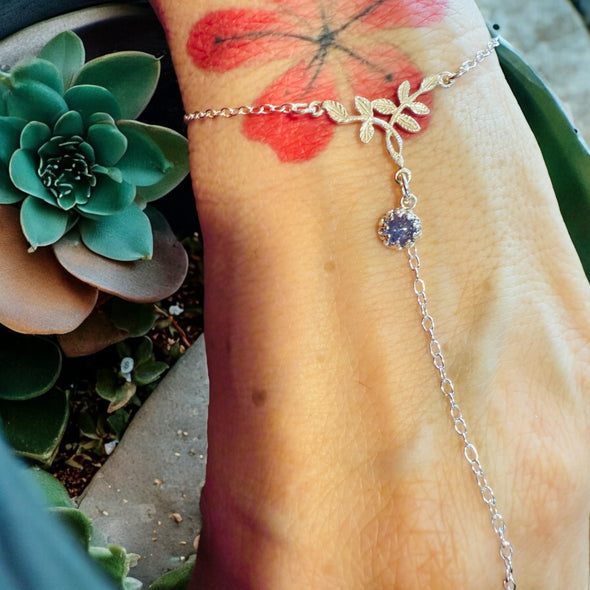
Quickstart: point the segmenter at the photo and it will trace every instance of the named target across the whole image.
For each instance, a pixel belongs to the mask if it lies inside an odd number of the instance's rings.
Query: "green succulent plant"
[[[0,287],[0,323],[17,332],[40,334],[69,333],[82,323],[94,309],[99,290],[133,301],[156,301],[175,292],[186,275],[187,261],[165,220],[155,218],[148,205],[174,188],[188,173],[187,139],[170,129],[135,121],[153,96],[159,77],[160,64],[157,58],[142,52],[128,51],[109,54],[86,62],[82,40],[73,32],[65,32],[52,39],[36,57],[26,58],[7,71],[0,73],[0,223],[2,227],[0,269],[10,286]],[[113,285],[113,273],[121,275]]]

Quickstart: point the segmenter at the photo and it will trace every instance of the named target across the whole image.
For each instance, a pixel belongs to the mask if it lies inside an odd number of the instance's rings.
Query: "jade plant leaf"
[[[129,332],[115,325],[103,309],[95,309],[84,321],[81,325],[71,332],[57,336],[58,341],[64,355],[70,358],[91,355],[113,344],[121,341],[125,339],[129,336]]]
[[[51,334],[66,333],[72,331],[90,314],[96,303],[98,295],[97,289],[80,281],[65,270],[56,260],[51,249],[41,248],[33,253],[27,253],[28,245],[21,231],[18,210],[10,206],[1,205],[0,210],[0,249],[3,253],[0,259],[0,323],[17,332],[37,334]]]
[[[129,381],[120,381],[119,376],[109,368],[102,368],[97,371],[96,392],[99,396],[109,402],[107,410],[110,413],[114,412],[125,406],[131,400],[135,394],[138,386],[133,382]]]
[[[187,590],[191,578],[195,563],[195,557],[191,556],[184,564],[168,572],[156,580],[149,586],[149,590]]]
[[[110,545],[107,547],[97,547],[91,546],[89,549],[89,554],[103,569],[108,575],[116,581],[122,584],[126,577],[130,568],[135,565],[139,557],[135,554],[128,554],[124,548],[116,545]]]
[[[18,334],[0,326],[0,399],[11,400],[24,400],[40,396],[53,387],[61,371],[62,359],[59,347],[53,342],[45,338]]]
[[[95,219],[81,218],[78,225],[82,240],[87,247],[94,252],[115,261],[131,261],[141,259],[148,259],[152,257],[153,249],[153,240],[151,227],[149,219],[145,213],[137,207],[133,205],[121,212],[110,216]]]
[[[75,75],[83,65],[85,60],[85,51],[84,46],[80,38],[74,33],[70,31],[66,31],[53,38],[40,52],[39,57],[52,63],[56,66],[61,75],[64,88],[69,88]]]
[[[47,465],[51,464],[67,425],[69,414],[69,404],[67,394],[55,388],[45,394],[35,399],[20,401],[14,401],[0,400],[0,417],[6,438],[15,451],[19,454]]]
[[[157,380],[169,367],[166,363],[159,361],[151,361],[151,360],[139,364],[135,367],[134,374],[134,380],[137,385],[141,386],[150,384]]]
[[[61,265],[70,273],[86,283],[96,286],[102,291],[130,301],[143,302],[159,301],[171,295],[182,285],[188,269],[188,258],[185,250],[175,237],[165,219],[153,208],[146,208],[153,229],[154,249],[152,259],[132,262],[120,262],[97,256],[83,245],[81,241],[72,231],[53,246],[54,252]]]
[[[125,331],[129,337],[137,337],[145,335],[153,326],[156,316],[154,306],[149,303],[137,303],[114,297],[105,306],[105,311],[112,322],[117,328]]]
[[[63,523],[73,536],[81,545],[85,550],[89,550],[92,533],[92,524],[90,519],[81,511],[73,507],[55,507],[49,511],[54,515]]]
[[[160,61],[153,56],[146,53],[134,51],[124,51],[102,56],[92,60],[85,64],[78,74],[75,81],[76,84],[91,84],[107,88],[116,98],[121,108],[121,119],[134,119],[144,110],[154,93],[160,73]]]
[[[158,146],[164,155],[170,165],[166,170],[162,179],[154,184],[147,186],[142,186],[138,187],[138,195],[142,198],[144,202],[149,202],[157,199],[169,192],[179,184],[185,177],[188,173],[189,169],[188,142],[185,137],[169,129],[163,127],[152,125],[145,125],[144,130]]]
[[[590,280],[590,151],[564,111],[558,100],[534,71],[508,43],[501,39],[497,52],[505,76],[537,140],[546,164],[559,204],[560,209],[570,235],[584,268],[586,275]]]
[[[62,507],[69,508],[74,505],[66,489],[58,479],[45,470],[38,467],[32,467],[26,471],[32,478],[37,486],[42,492],[45,500],[49,507]]]
[[[124,134],[128,141],[127,149],[123,157],[119,160],[117,167],[122,171],[124,179],[135,185],[142,186],[148,186],[162,181],[166,173],[172,166],[159,146],[151,136],[148,125],[135,121],[119,121],[118,126],[119,130]]]

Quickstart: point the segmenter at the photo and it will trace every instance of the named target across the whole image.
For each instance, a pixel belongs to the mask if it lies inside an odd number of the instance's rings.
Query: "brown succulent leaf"
[[[166,298],[175,292],[182,285],[188,269],[188,257],[183,247],[176,238],[162,215],[151,209],[149,215],[154,234],[154,246],[152,259],[127,262],[111,260],[96,254],[87,249],[75,232],[71,232],[53,246],[56,257],[65,269],[79,279],[101,290],[126,300],[138,302],[155,302]]]
[[[129,334],[127,330],[121,329],[116,327],[105,312],[100,309],[95,309],[87,319],[72,332],[58,336],[58,342],[65,356],[72,358],[93,354],[111,345],[126,339]]]
[[[33,334],[57,334],[73,331],[90,314],[96,303],[98,294],[97,289],[80,281],[69,273],[59,264],[50,248],[39,248],[34,252],[28,253],[29,246],[21,231],[18,209],[9,205],[0,205],[0,323],[17,332]]]

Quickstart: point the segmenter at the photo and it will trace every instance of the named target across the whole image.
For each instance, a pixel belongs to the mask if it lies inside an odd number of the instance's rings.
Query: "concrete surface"
[[[129,574],[145,582],[145,587],[163,573],[181,564],[193,550],[193,541],[200,528],[200,518],[198,509],[199,493],[204,481],[206,446],[206,427],[209,383],[207,374],[204,341],[202,336],[175,365],[148,399],[135,417],[117,448],[89,485],[80,503],[80,509],[93,520],[95,536],[102,543],[123,545],[128,551],[141,554],[141,561]]]

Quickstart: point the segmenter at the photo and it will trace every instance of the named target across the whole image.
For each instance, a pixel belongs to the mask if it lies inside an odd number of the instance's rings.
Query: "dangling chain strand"
[[[476,447],[468,437],[468,429],[461,409],[455,399],[455,392],[453,383],[447,374],[445,361],[441,347],[435,335],[435,326],[433,318],[428,311],[425,284],[420,275],[420,261],[416,246],[412,245],[408,247],[409,265],[415,276],[413,287],[421,311],[422,319],[421,324],[423,329],[429,336],[429,350],[440,377],[440,390],[449,403],[450,412],[456,434],[462,439],[464,456],[475,476],[483,500],[490,510],[492,528],[499,538],[500,542],[499,553],[505,564],[505,571],[504,590],[516,590],[512,562],[513,548],[506,536],[507,525],[497,507],[495,495],[485,476]]]
[[[450,88],[461,77],[476,67],[493,53],[499,42],[497,37],[489,40],[485,49],[477,51],[474,57],[465,61],[453,72],[445,71],[424,78],[418,89],[412,92],[409,81],[402,82],[397,91],[398,104],[388,99],[382,98],[371,101],[362,97],[355,97],[355,107],[358,114],[350,114],[344,105],[333,100],[313,101],[306,103],[284,103],[279,105],[267,104],[200,110],[185,114],[185,122],[240,116],[280,114],[290,115],[327,116],[338,124],[361,123],[360,138],[363,143],[368,143],[373,137],[375,127],[383,131],[388,152],[398,169],[393,176],[401,191],[400,207],[386,212],[379,222],[377,234],[386,247],[408,250],[409,265],[414,274],[413,288],[421,313],[421,326],[429,337],[429,351],[440,378],[440,390],[449,403],[449,410],[455,431],[463,442],[463,454],[473,473],[482,498],[490,511],[492,527],[500,542],[499,553],[505,567],[504,590],[516,590],[512,561],[513,548],[507,537],[507,526],[504,518],[498,509],[495,495],[484,473],[477,449],[468,436],[468,428],[461,409],[456,401],[454,386],[446,371],[446,365],[440,344],[435,336],[434,321],[428,310],[424,280],[420,276],[420,261],[415,243],[422,234],[421,220],[412,212],[417,204],[417,198],[410,190],[412,175],[410,170],[406,167],[402,153],[403,139],[398,128],[411,133],[419,132],[421,127],[413,117],[403,112],[407,109],[414,114],[427,115],[430,111],[429,107],[417,99],[422,95],[430,92],[437,87]]]

